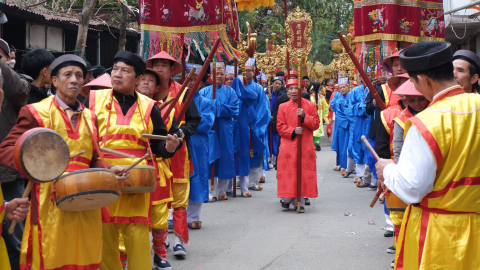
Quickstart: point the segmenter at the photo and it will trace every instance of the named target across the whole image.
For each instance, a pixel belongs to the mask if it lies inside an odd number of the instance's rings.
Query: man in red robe
[[[290,203],[297,204],[297,147],[298,135],[302,135],[302,167],[300,207],[300,212],[304,212],[305,197],[312,198],[318,198],[316,166],[316,156],[315,149],[313,145],[313,132],[319,128],[320,121],[316,107],[314,103],[308,100],[301,98],[302,108],[298,109],[298,79],[292,79],[287,81],[288,92],[290,100],[280,105],[277,117],[277,129],[281,139],[278,161],[277,171],[278,189],[277,197],[283,199],[282,206],[284,211],[289,210]],[[302,117],[302,124],[298,128],[298,116]]]

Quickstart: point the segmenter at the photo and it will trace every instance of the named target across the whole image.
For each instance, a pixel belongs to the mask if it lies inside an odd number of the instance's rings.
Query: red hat
[[[333,88],[336,89],[340,88],[339,87],[339,84],[335,84]]]
[[[291,76],[296,76],[298,79],[298,72],[293,70],[294,71],[290,71],[290,74],[286,73],[285,72],[284,78],[287,79],[289,78],[289,74]]]
[[[398,88],[401,82],[403,81],[403,82],[409,79],[409,78],[408,74],[404,73],[406,74],[402,74],[395,76],[391,77],[387,80],[387,84],[390,89],[394,91]]]
[[[163,51],[159,53],[150,58],[146,61],[149,68],[153,67],[153,60],[157,59],[161,59],[173,61],[174,63],[173,67],[174,67],[172,74],[173,75],[175,75],[181,72],[182,72],[182,65],[175,59],[166,52],[164,51]]]
[[[91,86],[98,87],[104,87],[104,89],[109,89],[113,88],[111,82],[111,77],[107,73],[102,75],[88,83],[83,86],[82,88],[85,87],[93,87]]]
[[[394,73],[391,70],[391,68],[393,64],[393,58],[398,57],[399,57],[399,55],[402,51],[403,49],[394,53],[388,57],[383,60],[382,63],[382,67],[385,71]]]
[[[422,94],[416,90],[412,81],[410,80],[408,80],[405,82],[393,92],[394,94],[401,95],[409,95],[418,96],[422,96]]]
[[[289,79],[288,81],[287,79],[286,87],[294,86],[298,86],[298,79]]]
[[[357,86],[359,85],[357,81],[352,81],[352,85]]]

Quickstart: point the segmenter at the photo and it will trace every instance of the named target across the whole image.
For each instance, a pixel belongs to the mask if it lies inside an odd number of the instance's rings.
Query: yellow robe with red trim
[[[190,164],[189,159],[186,143],[183,143],[181,149],[177,150],[174,156],[170,159],[171,163],[171,170],[173,174],[173,183],[189,183],[189,176],[193,171]],[[186,92],[185,90],[175,106],[175,115],[177,119],[178,126],[181,127],[185,123],[185,119],[178,119],[178,113],[179,113],[183,103],[183,99]],[[177,93],[180,91],[181,85],[171,79],[167,99],[171,97],[176,97]]]
[[[157,183],[156,191],[151,194],[151,199],[152,205],[157,205],[170,202],[173,200],[172,185],[173,184],[172,179],[173,174],[170,169],[170,159],[164,159],[158,156],[156,159],[157,164],[160,171],[160,179]],[[175,109],[172,110],[167,118],[164,122],[168,132],[169,131],[173,122],[174,115]],[[166,112],[168,106],[162,110],[162,117]],[[156,104],[158,106],[163,102],[160,102]]]
[[[399,245],[396,256],[396,269],[480,269],[480,257],[477,252],[480,248],[480,166],[478,166],[478,154],[480,150],[480,141],[477,136],[480,132],[480,96],[473,94],[465,94],[462,88],[458,87],[446,91],[436,98],[424,111],[406,121],[405,135],[413,123],[430,147],[435,158],[437,166],[436,175],[432,191],[423,198],[419,206],[409,206],[406,211],[399,238]]]
[[[150,118],[150,114],[155,102],[151,99],[137,92],[137,101],[130,109],[128,113],[124,116],[121,110],[119,103],[113,95],[113,89],[103,90],[91,91],[89,105],[91,110],[97,115],[99,132],[99,146],[134,155],[138,158],[142,157],[147,153],[148,143],[147,139],[141,137],[142,133],[152,134],[153,130],[153,124]],[[120,194],[119,199],[114,203],[108,206],[110,213],[110,222],[115,223],[142,223],[150,225],[150,193],[143,193],[141,194]],[[129,165],[134,163],[136,159],[122,157],[104,152],[103,154],[106,162],[112,165]],[[148,164],[145,160],[138,165],[152,165],[151,160]],[[108,126],[108,135],[107,132],[107,124]]]
[[[0,269],[9,270],[11,269],[8,255],[4,239],[3,240],[2,234],[3,226],[0,226]],[[3,194],[2,190],[0,185],[0,221],[4,221],[5,210],[5,206]]]
[[[60,210],[51,199],[53,182],[49,183],[34,183],[31,195],[31,209],[27,217],[21,247],[20,265],[22,270],[28,270],[33,263],[34,268],[62,270],[78,269],[83,270],[91,270],[100,268],[102,257],[102,214],[100,209],[77,212],[68,212]],[[37,120],[39,126],[48,128],[51,120],[51,128],[62,136],[67,142],[71,155],[85,149],[86,153],[70,161],[66,172],[90,168],[90,162],[94,152],[93,141],[85,124],[84,115],[94,136],[96,136],[95,117],[86,107],[78,118],[74,131],[67,116],[54,99],[54,95],[34,104],[27,105],[29,110]]]

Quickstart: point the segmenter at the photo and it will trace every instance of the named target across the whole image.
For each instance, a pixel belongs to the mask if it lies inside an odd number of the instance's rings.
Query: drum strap
[[[159,170],[157,162],[155,162],[155,159],[153,153],[151,149],[150,140],[148,137],[147,140],[148,151],[150,154],[151,160],[155,169],[156,173],[157,181],[160,181]],[[140,102],[138,108],[142,122],[142,124],[144,129],[144,133],[147,133],[147,129],[146,127],[145,120],[141,111],[140,104]]]

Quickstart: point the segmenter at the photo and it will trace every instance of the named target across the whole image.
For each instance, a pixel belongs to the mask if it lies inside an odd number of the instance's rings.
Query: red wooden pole
[[[212,66],[213,66],[212,71],[212,82],[213,80],[212,89],[212,94],[213,98],[211,99],[215,100],[216,92],[216,63],[214,62]],[[214,170],[215,172],[214,164],[212,164],[211,167],[211,190],[214,191]],[[212,129],[215,130],[215,122]]]
[[[378,93],[376,89],[371,82],[367,75],[363,69],[355,56],[352,51],[350,47],[344,38],[340,31],[338,31],[337,34],[339,38],[351,59],[354,64],[356,68],[359,72],[363,80],[369,89],[369,90],[373,97],[375,99],[377,104],[383,112],[383,110],[387,108],[386,107],[384,103],[378,94]]]
[[[171,101],[170,105],[165,113],[162,117],[162,120],[165,121],[169,115],[171,111],[174,107],[175,105],[178,101],[180,97],[185,90],[187,85],[191,79],[196,70],[196,69],[194,66],[183,83],[179,91],[172,102]]]
[[[235,175],[233,179],[232,180],[232,185],[233,197],[236,198],[236,181],[237,163],[237,154],[235,153],[234,152],[235,170]],[[235,57],[234,66],[234,71],[235,77],[237,77],[238,71],[238,61]],[[236,49],[236,42],[234,45]],[[235,118],[236,120],[236,117]]]
[[[188,107],[192,101],[195,94],[200,84],[202,79],[205,74],[207,69],[210,64],[221,40],[221,39],[222,38],[218,37],[213,46],[196,80],[188,96],[186,100],[183,104],[177,116],[177,121],[182,121]]]
[[[297,212],[300,212],[300,204],[301,190],[302,164],[302,135],[296,134],[297,140]],[[297,101],[298,109],[302,109],[302,99],[301,92],[302,94],[302,89],[299,85],[298,90],[298,94]],[[297,126],[300,127],[302,126],[302,116],[298,116],[298,122]],[[301,81],[299,80],[298,80],[300,85]]]

